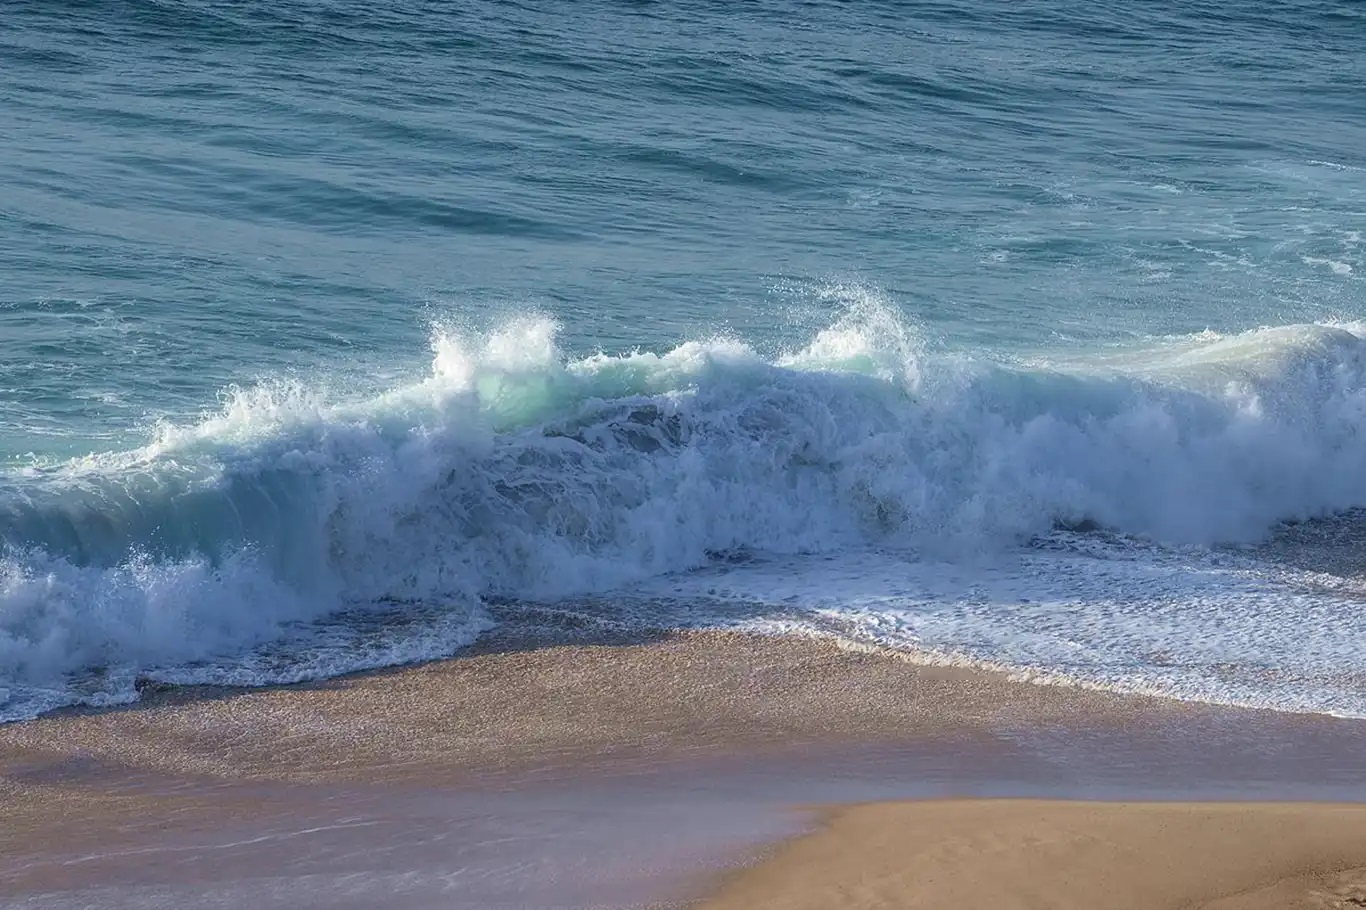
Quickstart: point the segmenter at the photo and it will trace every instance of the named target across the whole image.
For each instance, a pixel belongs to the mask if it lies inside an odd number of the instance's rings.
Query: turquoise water
[[[593,619],[661,625],[714,624],[820,631],[1102,684],[1302,710],[1366,713],[1358,571],[1342,551],[1366,492],[1366,12],[1356,3],[1156,3],[1115,12],[1085,3],[407,3],[381,9],[347,0],[97,0],[61,4],[15,0],[0,30],[0,612],[0,720],[71,703],[127,700],[139,678],[267,683],[449,653],[495,621],[488,604],[557,605]],[[1316,518],[1323,546],[1284,542],[1283,521]]]

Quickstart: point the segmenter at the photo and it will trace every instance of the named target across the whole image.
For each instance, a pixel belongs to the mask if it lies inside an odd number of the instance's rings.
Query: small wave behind
[[[483,335],[436,329],[430,374],[375,396],[350,401],[301,384],[271,383],[227,391],[222,409],[196,423],[159,425],[144,448],[7,471],[0,479],[0,720],[25,717],[63,705],[131,701],[142,678],[256,684],[298,680],[450,653],[489,626],[486,601],[545,601],[610,591],[710,563],[718,553],[759,552],[795,557],[889,547],[910,560],[990,560],[1061,526],[1198,546],[1260,539],[1277,523],[1366,506],[1366,328],[1308,325],[1167,340],[1149,347],[1028,363],[936,350],[890,308],[868,295],[804,347],[768,358],[736,338],[689,341],[670,351],[565,357],[551,320],[524,316]]]

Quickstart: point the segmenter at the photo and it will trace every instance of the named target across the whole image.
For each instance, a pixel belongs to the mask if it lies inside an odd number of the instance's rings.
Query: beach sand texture
[[[314,684],[265,690],[162,690],[127,710],[64,714],[0,728],[0,905],[30,908],[188,906],[325,907],[630,907],[658,901],[682,906],[717,889],[714,907],[1356,907],[1366,858],[1366,809],[1340,805],[1360,795],[1366,730],[1352,722],[1036,685],[980,670],[923,666],[888,653],[853,651],[823,640],[700,633],[566,645],[495,637],[458,659]],[[1211,803],[1210,799],[1323,799],[1319,804]],[[1096,800],[1073,803],[984,798],[1021,796]]]
[[[1318,804],[1236,803],[1099,803],[1016,800],[960,801],[871,804],[838,810],[818,833],[784,845],[771,860],[740,875],[703,906],[708,910],[741,910],[760,906],[777,910],[891,910],[895,908],[960,908],[1108,910],[1320,910],[1366,906],[1366,807]]]

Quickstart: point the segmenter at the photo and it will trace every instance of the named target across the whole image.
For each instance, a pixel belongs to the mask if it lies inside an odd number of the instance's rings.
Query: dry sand
[[[191,896],[212,892],[219,903],[265,907],[366,907],[382,892],[388,907],[541,906],[576,889],[562,906],[619,905],[664,881],[655,869],[710,861],[704,849],[678,852],[670,840],[708,838],[712,827],[776,831],[735,821],[786,804],[950,795],[1036,795],[1113,799],[1185,796],[1357,799],[1366,795],[1366,727],[1360,724],[1025,684],[989,672],[921,666],[887,654],[855,652],[821,641],[710,633],[566,645],[494,638],[461,659],[302,686],[250,691],[156,690],[131,709],[67,714],[0,728],[0,898],[26,896],[26,907],[196,906]],[[1196,906],[1236,891],[1328,901],[1284,906],[1354,907],[1349,869],[1366,865],[1366,814],[1334,806],[1064,804],[963,801],[862,806],[835,814],[825,832],[784,845],[775,861],[729,882],[716,907]],[[614,870],[617,891],[594,890],[595,861],[616,854],[631,868]],[[448,893],[423,883],[478,880],[492,890]],[[535,862],[553,848],[571,874],[541,874]],[[591,813],[598,833],[573,841]],[[555,845],[535,839],[557,825]]]
[[[704,910],[833,910],[890,910],[894,908],[1048,908],[1052,910],[1177,910],[1184,907],[1217,910],[1322,910],[1366,906],[1366,807],[1304,804],[1193,804],[959,800],[863,805],[837,811],[820,833],[783,846],[772,860],[735,877]]]

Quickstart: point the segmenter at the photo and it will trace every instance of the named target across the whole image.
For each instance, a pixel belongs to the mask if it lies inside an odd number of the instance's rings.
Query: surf
[[[567,356],[555,321],[538,315],[517,316],[483,335],[435,327],[427,375],[363,397],[339,397],[305,383],[277,381],[227,389],[220,408],[196,421],[160,422],[142,447],[10,468],[0,480],[0,716],[9,720],[72,703],[104,704],[135,699],[138,679],[160,673],[241,684],[290,681],[450,653],[490,626],[487,601],[547,601],[613,591],[710,564],[716,554],[748,551],[794,557],[890,547],[910,559],[990,559],[1058,527],[1089,528],[1163,543],[1200,545],[1260,540],[1278,523],[1366,507],[1366,328],[1355,324],[1279,326],[1233,335],[1209,333],[1067,355],[1016,357],[946,350],[886,304],[868,299],[792,350],[764,353],[736,337],[699,338],[666,350]],[[377,613],[398,619],[366,632],[325,626],[328,617]]]

